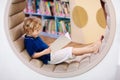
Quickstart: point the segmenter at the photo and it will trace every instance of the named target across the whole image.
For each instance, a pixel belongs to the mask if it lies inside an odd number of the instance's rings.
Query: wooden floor
[[[49,37],[48,37],[40,35],[40,36],[44,42],[48,44],[49,45],[57,39]],[[88,45],[90,44],[83,44],[73,42],[69,43],[66,47],[69,47],[67,46],[72,47],[77,47],[75,48],[79,47],[83,47]]]

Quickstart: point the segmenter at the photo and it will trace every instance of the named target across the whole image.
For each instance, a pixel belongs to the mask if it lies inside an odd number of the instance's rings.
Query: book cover
[[[53,53],[61,49],[67,45],[72,41],[68,32],[66,34],[61,36],[50,45],[51,51],[51,53]]]

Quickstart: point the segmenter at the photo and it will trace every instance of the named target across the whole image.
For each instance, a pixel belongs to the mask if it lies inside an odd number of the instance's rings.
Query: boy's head
[[[34,36],[32,37],[37,36],[38,36],[39,33],[42,27],[42,25],[39,18],[33,17],[29,17],[25,18],[23,27],[26,34],[29,35]]]

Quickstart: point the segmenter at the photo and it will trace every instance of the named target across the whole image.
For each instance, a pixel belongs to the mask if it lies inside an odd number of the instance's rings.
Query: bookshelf
[[[65,34],[67,32],[71,33],[70,17],[69,4],[69,0],[26,0],[26,8],[24,10],[25,15],[30,16],[36,16],[40,18],[41,18],[42,22],[42,26],[43,28],[41,33],[39,34],[46,36],[52,37],[53,38],[57,38],[61,35]]]

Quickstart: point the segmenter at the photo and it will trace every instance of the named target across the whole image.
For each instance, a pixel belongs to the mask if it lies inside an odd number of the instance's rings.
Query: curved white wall
[[[43,75],[41,75],[33,71],[22,63],[14,53],[9,45],[8,41],[7,40],[4,28],[4,23],[3,25],[5,8],[7,1],[8,0],[0,0],[0,31],[0,80],[48,80],[46,79],[53,80],[61,80],[61,78],[53,78],[47,77]],[[118,49],[120,49],[119,47],[120,41],[119,43],[120,39],[119,35],[120,33],[120,18],[119,13],[120,15],[120,8],[119,10],[120,4],[120,0],[112,0],[113,4],[115,8],[117,19],[116,23],[117,21],[116,35],[113,43],[111,48],[105,58],[95,67],[91,70],[86,73],[85,73],[82,75],[70,78],[62,78],[62,80],[93,80],[115,80],[116,78],[116,71],[118,67],[118,63],[120,66],[120,59],[118,59],[118,57],[120,53]]]

